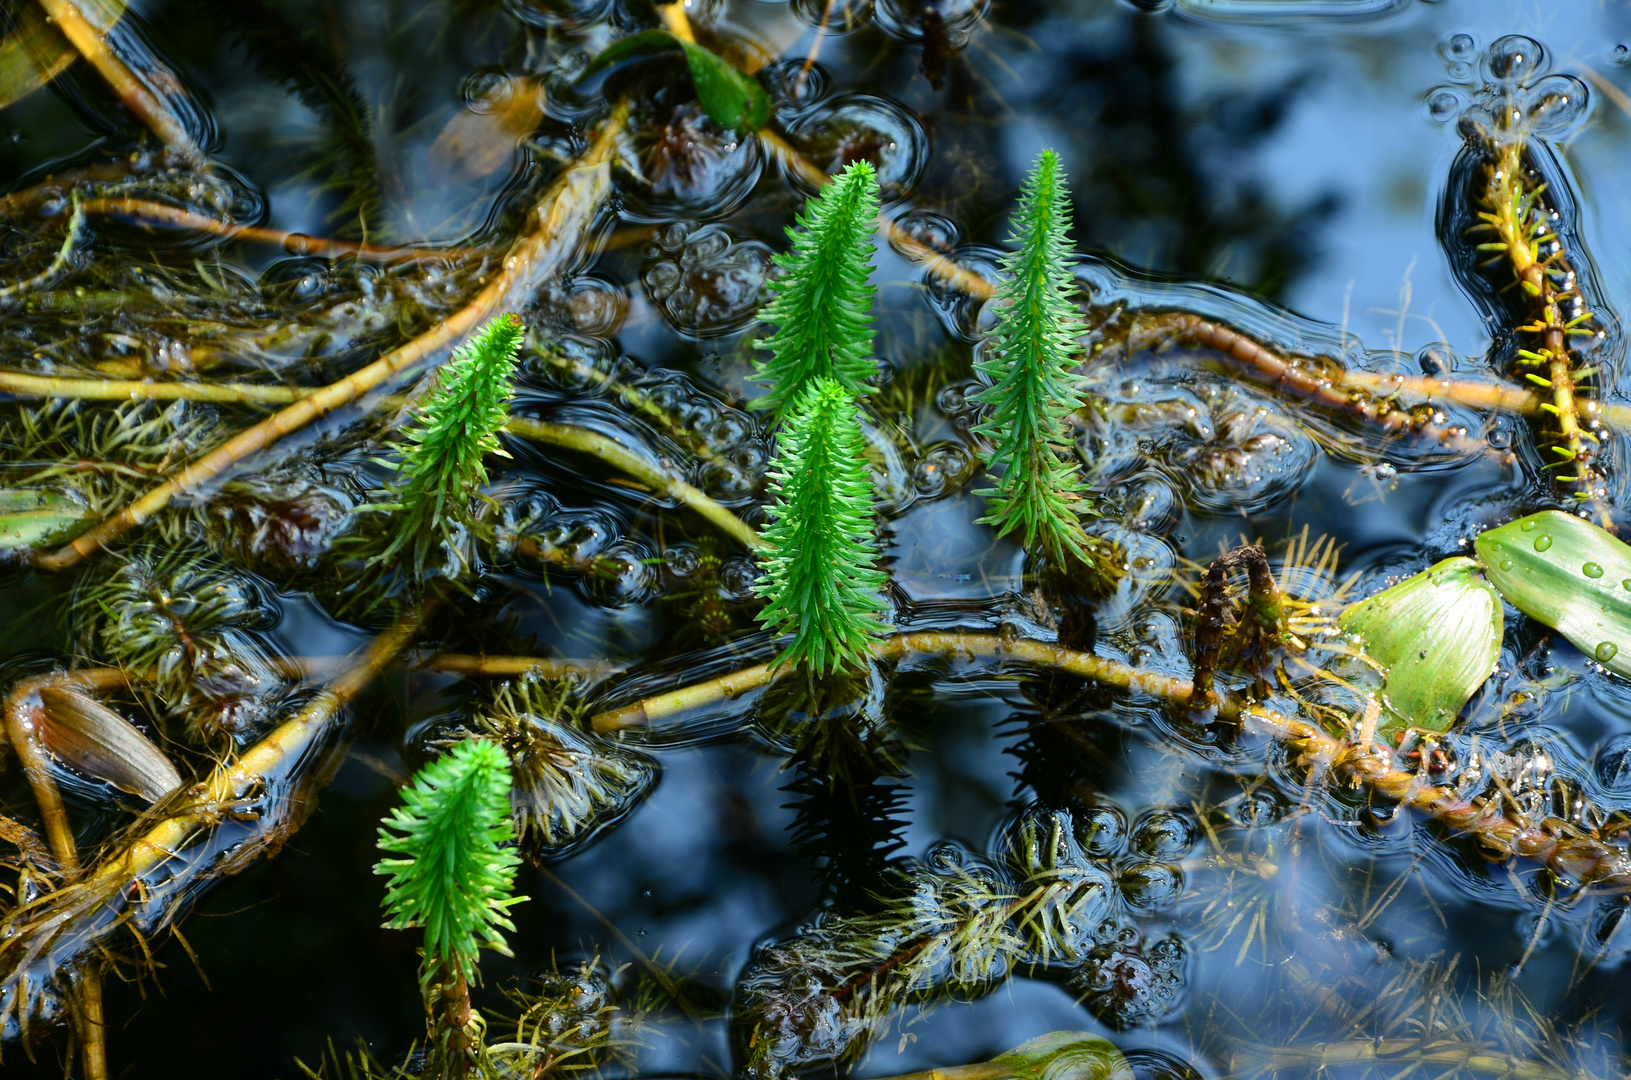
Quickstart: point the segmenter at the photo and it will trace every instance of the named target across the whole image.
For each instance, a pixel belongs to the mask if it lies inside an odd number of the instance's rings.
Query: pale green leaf
[[[1035,1038],[994,1058],[990,1064],[1002,1068],[1003,1074],[1018,1080],[1133,1080],[1132,1069],[1115,1046],[1101,1037],[1082,1031],[1056,1031]]]
[[[1558,631],[1586,655],[1617,674],[1631,677],[1631,548],[1589,521],[1558,511],[1544,511],[1479,535],[1475,548],[1492,582],[1504,597],[1523,613]]]
[[[36,547],[65,540],[79,528],[91,522],[87,507],[65,495],[47,491],[28,489],[0,489],[0,550],[13,550]]]
[[[1437,731],[1447,730],[1474,693],[1491,674],[1499,655],[1504,619],[1500,600],[1473,560],[1457,556],[1438,563],[1423,572],[1349,607],[1339,618],[1341,628],[1358,638],[1366,655],[1386,671],[1382,699],[1385,714],[1380,730],[1386,732],[1408,726]]]
[[[770,111],[769,97],[755,79],[738,71],[715,53],[664,30],[653,29],[625,37],[602,51],[584,70],[580,78],[588,79],[624,61],[656,56],[677,51],[683,54],[697,93],[697,99],[710,119],[721,126],[745,132],[758,130],[768,122]]]

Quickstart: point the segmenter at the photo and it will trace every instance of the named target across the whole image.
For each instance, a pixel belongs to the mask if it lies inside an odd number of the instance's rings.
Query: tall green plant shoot
[[[492,320],[460,348],[439,374],[435,385],[405,431],[402,451],[387,501],[374,507],[393,512],[392,532],[380,557],[384,561],[406,549],[416,578],[458,529],[472,524],[472,498],[486,481],[485,454],[503,452],[496,434],[508,420],[507,404],[524,328],[518,315],[506,314]]]
[[[478,948],[485,947],[510,955],[501,931],[514,929],[507,910],[522,899],[512,895],[518,856],[508,844],[515,839],[510,800],[510,761],[496,742],[469,738],[420,770],[403,794],[403,804],[384,819],[378,842],[380,850],[402,856],[377,863],[375,872],[388,877],[384,905],[389,929],[425,929],[425,960],[429,971],[441,970],[467,982],[475,978]]]
[[[777,295],[760,311],[758,318],[777,327],[776,333],[758,344],[771,355],[756,361],[754,378],[770,386],[770,393],[752,403],[754,408],[772,410],[782,419],[816,378],[834,378],[851,396],[874,392],[868,381],[878,370],[871,354],[873,339],[871,308],[874,288],[868,281],[879,200],[879,186],[872,166],[863,160],[852,163],[817,196],[807,201],[804,213],[795,219],[802,230],[788,228],[793,251],[773,258],[785,274],[770,285]]]
[[[769,552],[757,592],[770,601],[758,619],[777,633],[793,635],[774,663],[803,665],[813,675],[863,666],[868,656],[871,637],[885,629],[877,617],[885,608],[878,592],[887,578],[876,567],[878,551],[873,532],[876,516],[858,409],[847,388],[831,377],[818,377],[798,400],[782,432],[770,473],[774,501],[768,511],[772,523],[762,532]]]
[[[1070,460],[1071,445],[1065,434],[1065,418],[1083,404],[1075,392],[1069,370],[1075,361],[1082,322],[1072,303],[1074,282],[1069,266],[1071,212],[1066,177],[1054,150],[1043,150],[1023,186],[1010,242],[1018,247],[1000,259],[1005,278],[994,296],[996,324],[977,369],[993,383],[975,397],[992,410],[975,431],[993,441],[983,459],[996,478],[994,487],[977,492],[985,497],[988,513],[979,523],[996,525],[1000,535],[1020,532],[1027,548],[1042,547],[1052,558],[1088,560],[1088,542],[1077,516],[1082,485]]]

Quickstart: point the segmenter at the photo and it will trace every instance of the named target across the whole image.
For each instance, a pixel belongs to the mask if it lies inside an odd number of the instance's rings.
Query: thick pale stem
[[[1114,687],[1146,693],[1184,704],[1191,694],[1191,682],[1134,668],[1116,661],[1042,642],[982,633],[947,631],[898,634],[876,641],[871,651],[880,660],[899,660],[909,656],[938,657],[953,661],[981,659],[1006,661],[1060,671]],[[766,686],[791,673],[796,669],[762,664],[593,715],[591,725],[601,733],[654,724],[674,716],[729,700]],[[1237,716],[1239,706],[1225,701],[1220,707],[1220,715]]]
[[[109,47],[108,38],[111,27],[99,27],[92,23],[72,0],[39,0],[49,19],[102,77],[124,105],[167,146],[196,165],[202,165],[207,158],[172,111]],[[172,72],[163,70],[163,77],[176,88],[182,85]]]
[[[536,227],[510,250],[502,269],[472,302],[431,330],[353,374],[318,391],[245,430],[187,466],[63,548],[34,558],[35,565],[46,570],[65,570],[144,523],[179,496],[195,492],[247,458],[377,388],[386,381],[434,358],[525,294],[529,294],[542,277],[559,269],[581,246],[610,188],[610,165],[627,118],[627,107],[617,108],[585,155],[552,184],[536,208]]]
[[[655,492],[685,505],[749,548],[756,549],[763,546],[763,542],[755,531],[729,510],[693,486],[671,476],[664,470],[614,440],[580,427],[513,417],[504,428],[512,434],[590,455],[633,477]]]

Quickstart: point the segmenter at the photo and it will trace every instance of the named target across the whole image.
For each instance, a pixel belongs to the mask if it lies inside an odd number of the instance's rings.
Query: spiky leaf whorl
[[[378,862],[374,872],[389,877],[384,904],[389,929],[424,928],[426,965],[446,964],[469,981],[476,975],[476,952],[482,946],[510,955],[500,929],[514,929],[506,910],[521,900],[511,895],[518,855],[502,845],[514,838],[510,809],[510,771],[507,756],[497,744],[484,739],[468,739],[420,770],[403,794],[403,804],[384,820],[378,843],[379,849],[406,857]]]
[[[1006,277],[994,296],[996,324],[977,369],[994,383],[975,397],[992,408],[989,417],[974,430],[994,441],[984,460],[989,469],[1001,471],[994,488],[977,492],[987,498],[988,514],[979,522],[997,526],[1000,535],[1019,530],[1028,548],[1040,543],[1052,557],[1087,559],[1087,540],[1072,505],[1082,486],[1070,461],[1071,447],[1064,430],[1065,417],[1082,406],[1068,369],[1074,363],[1082,322],[1072,303],[1074,284],[1068,262],[1071,213],[1065,175],[1053,150],[1044,150],[1024,183],[1010,242],[1019,246],[1000,260]]]
[[[382,560],[408,548],[416,575],[421,573],[451,529],[470,516],[470,499],[487,480],[484,456],[501,448],[496,434],[508,420],[507,406],[515,364],[525,328],[517,315],[507,314],[492,320],[455,352],[405,432],[405,442],[389,502],[380,505],[399,515]]]
[[[876,569],[875,512],[858,409],[848,391],[833,378],[819,377],[801,397],[781,434],[770,474],[775,501],[767,510],[772,523],[762,532],[769,550],[763,578],[754,588],[770,602],[758,618],[777,633],[794,635],[774,663],[804,664],[817,676],[835,669],[860,667],[868,657],[869,637],[884,630],[876,615],[885,608],[878,594],[886,576]]]
[[[879,199],[877,179],[869,163],[859,160],[846,168],[820,195],[810,199],[796,223],[804,230],[787,229],[793,251],[773,258],[785,274],[770,285],[777,295],[759,312],[759,319],[777,326],[776,333],[758,344],[772,356],[756,362],[755,379],[770,386],[770,393],[753,403],[753,408],[774,410],[781,417],[801,398],[812,379],[832,377],[853,395],[873,391],[866,381],[877,371],[870,354],[873,340],[871,305],[874,289],[868,280]]]

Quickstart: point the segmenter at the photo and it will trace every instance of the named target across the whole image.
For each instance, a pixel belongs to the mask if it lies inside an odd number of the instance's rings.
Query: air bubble
[[[918,120],[905,107],[893,101],[871,95],[855,93],[837,95],[811,108],[790,125],[788,133],[794,143],[824,171],[832,176],[859,159],[873,163],[885,201],[903,197],[917,184],[927,163],[929,152],[928,135]],[[815,193],[801,174],[794,172],[789,178],[807,194]]]
[[[1441,90],[1430,95],[1427,99],[1427,108],[1430,116],[1434,121],[1445,122],[1459,115],[1464,106],[1463,98],[1453,91]]]
[[[1610,58],[1611,63],[1622,66],[1631,61],[1631,48],[1624,44],[1618,44],[1611,49]]]
[[[1582,572],[1587,578],[1594,579],[1600,579],[1604,574],[1604,568],[1600,565],[1594,562],[1587,562],[1582,567]]]
[[[1534,548],[1537,552],[1544,552],[1550,549],[1553,543],[1552,538],[1548,535],[1543,534],[1535,539]]]
[[[1533,39],[1523,35],[1510,35],[1501,38],[1492,44],[1485,57],[1485,64],[1489,75],[1493,80],[1516,83],[1544,72],[1547,63],[1545,51],[1541,45]]]
[[[1598,644],[1593,654],[1596,661],[1605,665],[1614,659],[1618,651],[1617,645],[1611,642],[1603,642]]]
[[[1441,47],[1442,54],[1447,61],[1464,61],[1470,59],[1473,55],[1477,44],[1471,35],[1464,33],[1457,33],[1448,38]]]

